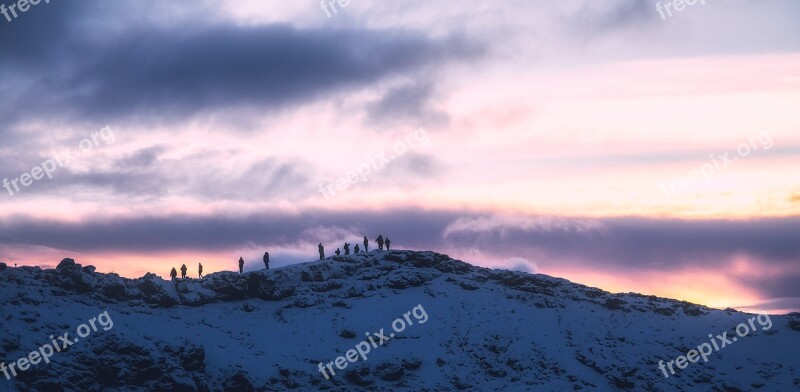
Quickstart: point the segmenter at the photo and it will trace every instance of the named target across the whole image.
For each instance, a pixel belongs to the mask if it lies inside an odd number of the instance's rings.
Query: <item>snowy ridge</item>
[[[800,388],[796,348],[800,346],[800,315],[771,316],[772,327],[752,334],[666,379],[658,367],[659,360],[669,361],[708,341],[708,334],[733,333],[735,327],[752,316],[732,310],[715,310],[685,302],[635,294],[615,294],[552,277],[476,267],[434,252],[374,251],[240,275],[232,272],[213,273],[201,280],[170,282],[152,274],[134,280],[99,272],[66,259],[53,271],[33,267],[7,268],[0,264],[0,294],[5,299],[0,311],[0,360],[9,364],[50,341],[49,336],[71,331],[106,310],[114,322],[113,330],[101,330],[52,357],[50,365],[38,364],[9,381],[0,372],[0,390],[26,391],[353,391],[448,391],[452,390],[557,391],[569,390],[628,391],[788,391]],[[354,362],[327,381],[318,370],[319,362],[330,362],[365,338],[365,334],[391,328],[392,321],[419,304],[423,306],[429,319],[423,324],[415,324],[370,353],[367,360]]]

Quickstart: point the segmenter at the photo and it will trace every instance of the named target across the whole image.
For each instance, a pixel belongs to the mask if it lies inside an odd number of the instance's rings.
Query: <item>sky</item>
[[[617,0],[395,1],[154,1],[55,0],[25,7],[4,0],[0,23],[0,261],[51,268],[66,257],[132,278],[151,271],[167,278],[170,269],[186,263],[192,276],[199,261],[207,272],[235,269],[240,255],[250,270],[262,268],[261,255],[269,250],[273,267],[314,260],[321,241],[330,255],[336,247],[384,234],[396,248],[438,251],[480,266],[547,274],[615,292],[634,292],[680,299],[715,307],[778,313],[800,310],[800,47],[800,4],[792,0],[710,0],[681,7],[668,1]]]

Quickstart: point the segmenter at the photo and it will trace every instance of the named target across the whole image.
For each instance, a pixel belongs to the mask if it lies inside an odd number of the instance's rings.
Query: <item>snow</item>
[[[735,326],[753,316],[731,310],[717,310],[674,300],[632,294],[614,294],[549,276],[480,268],[432,252],[376,251],[243,274],[222,272],[175,283],[151,275],[131,280],[63,262],[56,271],[27,267],[0,270],[0,291],[5,303],[0,309],[0,358],[8,364],[67,331],[74,337],[76,327],[107,310],[115,325],[109,331],[97,330],[65,352],[54,354],[49,365],[39,364],[10,381],[0,374],[0,390],[39,391],[126,391],[371,390],[446,391],[455,390],[544,391],[585,390],[596,391],[633,390],[673,391],[744,390],[787,391],[800,388],[796,349],[800,340],[800,315],[770,316],[772,328],[757,331],[710,355],[708,363],[694,363],[666,379],[658,366],[710,341],[708,334],[735,336]],[[382,328],[388,336],[394,320],[421,305],[429,319],[423,325],[411,314],[413,324],[387,342],[327,380],[318,370],[318,363],[330,363]]]

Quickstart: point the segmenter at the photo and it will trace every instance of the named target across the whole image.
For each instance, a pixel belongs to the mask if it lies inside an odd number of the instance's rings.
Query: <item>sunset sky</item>
[[[131,278],[151,271],[167,278],[170,268],[186,263],[194,277],[198,260],[208,272],[234,269],[240,255],[251,269],[262,268],[261,255],[269,249],[274,267],[314,260],[320,241],[330,254],[344,243],[387,235],[397,248],[438,251],[477,265],[542,273],[616,292],[637,292],[686,300],[716,307],[781,312],[800,310],[800,3],[793,0],[707,0],[662,18],[651,0],[351,1],[333,12],[316,1],[142,1],[55,0],[0,19],[0,233],[0,262],[52,267],[65,257]]]

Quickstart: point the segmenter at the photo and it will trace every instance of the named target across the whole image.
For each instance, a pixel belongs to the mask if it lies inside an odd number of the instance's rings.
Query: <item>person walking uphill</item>
[[[173,280],[174,281],[177,277],[177,272],[175,268],[173,267],[171,270],[170,274],[171,280]]]
[[[390,251],[390,246],[391,242],[389,238],[387,237],[385,240],[385,244],[387,252],[389,249]]]
[[[378,245],[379,250],[383,250],[384,244],[384,240],[382,235],[379,235],[376,241]]]
[[[345,255],[349,255],[350,253],[350,245],[349,243],[345,243],[343,247],[344,249],[344,253]]]
[[[239,265],[239,273],[242,274],[243,272],[244,261],[242,257],[240,257],[238,261]]]
[[[320,243],[318,246],[319,253],[320,259],[320,260],[324,260],[325,259],[324,254],[324,248],[322,244]]]
[[[200,279],[204,278],[203,277],[203,268],[202,263],[198,263],[198,274]]]
[[[265,269],[269,270],[269,263],[270,261],[269,256],[269,252],[265,252],[264,256],[263,257],[263,261],[265,265]]]
[[[185,264],[183,264],[180,270],[181,270],[182,279],[184,279],[186,278],[187,268]]]
[[[369,242],[367,237],[365,236],[364,235],[363,242],[364,248],[364,252],[368,252],[368,244]]]

